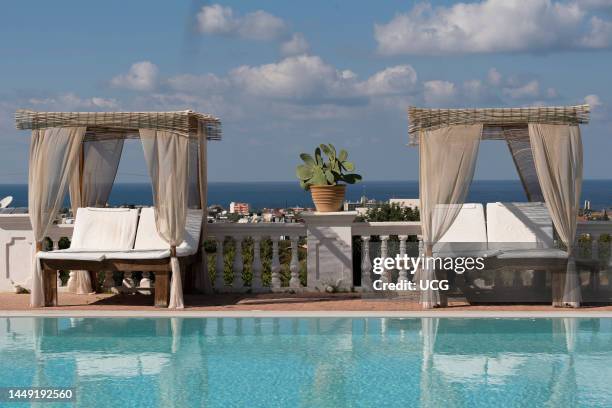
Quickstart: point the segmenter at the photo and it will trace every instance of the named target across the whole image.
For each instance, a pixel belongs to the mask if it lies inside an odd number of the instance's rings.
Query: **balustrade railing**
[[[302,281],[306,275],[300,276],[301,265],[305,263],[305,256],[300,260],[300,245],[306,235],[306,228],[304,224],[294,223],[268,223],[250,224],[228,223],[207,224],[207,239],[214,242],[215,248],[214,254],[209,256],[209,274],[214,275],[213,286],[217,292],[243,292],[247,290],[254,292],[277,291],[299,291],[305,286]],[[250,271],[250,286],[245,279],[245,270]],[[283,271],[288,272],[287,279],[283,279]],[[285,252],[282,257],[285,262],[281,264],[281,252]],[[227,246],[233,246],[229,252]],[[263,248],[265,243],[267,251]],[[269,276],[264,277],[264,273]]]
[[[372,263],[373,255],[383,257],[394,256],[396,253],[402,256],[408,253],[408,243],[409,241],[415,244],[416,248],[412,248],[414,253],[420,239],[421,229],[420,222],[359,222],[352,225],[352,235],[358,239],[353,242],[361,246],[353,251],[354,256],[360,253],[361,257],[360,267],[361,271],[361,280],[360,285],[363,291],[371,290],[374,277],[372,272],[373,268]],[[385,269],[381,276],[382,282],[387,283],[394,281],[400,282],[406,280],[411,280],[407,270],[394,271]],[[390,250],[390,241],[399,243],[397,252]],[[394,279],[394,272],[397,272],[397,279]],[[412,255],[418,255],[418,250],[417,253]]]
[[[266,223],[250,224],[228,223],[207,224],[206,255],[212,284],[216,292],[230,292],[301,291],[307,286],[306,261],[306,245],[307,225],[300,223]],[[415,257],[423,250],[419,248],[421,229],[420,222],[361,222],[352,224],[350,228],[353,239],[353,257],[355,266],[354,285],[370,289],[375,278],[372,272],[372,260],[378,256],[391,256],[407,254]],[[603,287],[612,289],[612,222],[579,222],[577,230],[578,238],[576,254],[581,270],[582,285],[595,290]],[[11,290],[10,280],[16,283],[27,282],[31,274],[31,257],[34,251],[34,240],[28,216],[24,215],[0,215],[0,290]],[[73,226],[69,224],[52,225],[48,233],[47,250],[68,246],[69,241],[61,242],[62,238],[71,239]],[[151,288],[151,275],[144,271],[136,286],[134,274],[123,275],[123,286],[135,290]],[[381,277],[386,282],[397,282],[412,278],[407,270],[386,270]],[[105,273],[103,286],[108,289],[115,285],[113,273]]]

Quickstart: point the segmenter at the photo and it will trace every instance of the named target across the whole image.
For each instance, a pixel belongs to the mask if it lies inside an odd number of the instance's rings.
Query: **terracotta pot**
[[[346,185],[324,185],[320,186],[311,186],[310,189],[313,201],[318,212],[331,212],[340,211],[344,201]]]

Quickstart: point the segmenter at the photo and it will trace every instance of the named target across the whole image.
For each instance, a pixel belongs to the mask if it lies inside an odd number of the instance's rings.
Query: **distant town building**
[[[233,214],[248,215],[249,215],[250,211],[250,208],[248,203],[244,203],[232,202],[230,204],[229,213]]]
[[[272,209],[264,208],[262,211],[262,216],[263,222],[284,222],[285,216],[285,214],[284,209]]]
[[[207,210],[209,215],[211,216],[215,216],[222,213],[224,210],[224,208],[220,205],[216,204],[212,204],[214,205],[209,206]]]
[[[420,202],[421,201],[417,198],[418,199],[410,198],[391,198],[393,199],[389,199],[389,204],[391,205],[395,204],[400,206],[401,207],[407,207],[412,209],[416,209],[419,208]]]
[[[368,199],[364,194],[359,201],[353,202],[349,201],[345,201],[343,207],[344,211],[356,211],[360,214],[364,213],[370,208],[375,208],[381,205],[382,202],[372,199]]]

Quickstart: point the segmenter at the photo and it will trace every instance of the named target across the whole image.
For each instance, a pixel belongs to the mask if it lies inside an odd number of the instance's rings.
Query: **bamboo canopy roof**
[[[483,138],[494,139],[501,138],[501,132],[492,129],[525,127],[530,123],[563,124],[576,125],[589,123],[590,108],[588,104],[583,105],[551,107],[496,108],[468,109],[433,109],[412,107],[408,108],[410,145],[419,145],[419,131],[424,130],[430,130],[453,125],[472,124],[484,124]]]
[[[208,140],[220,140],[222,135],[221,122],[219,118],[208,114],[198,113],[190,110],[161,112],[42,112],[20,109],[15,112],[16,128],[21,130],[28,129],[40,129],[54,127],[87,127],[88,133],[124,135],[131,134],[138,134],[138,129],[154,129],[174,132],[188,137],[197,134],[198,123],[202,124]]]

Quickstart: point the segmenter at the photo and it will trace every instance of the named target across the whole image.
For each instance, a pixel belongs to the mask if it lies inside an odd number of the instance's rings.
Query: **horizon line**
[[[272,180],[250,181],[230,181],[208,180],[208,184],[213,183],[241,184],[248,183],[299,183],[295,180]],[[418,182],[418,179],[407,179],[385,180],[377,179],[373,180],[363,181],[353,184],[357,186],[366,184],[369,182],[379,183],[377,182]],[[520,183],[520,179],[474,179],[473,182],[504,182],[511,181]],[[116,181],[115,184],[148,184],[148,181]],[[612,178],[584,178],[583,181],[608,181],[612,182]],[[0,185],[27,185],[27,182],[0,182]]]

